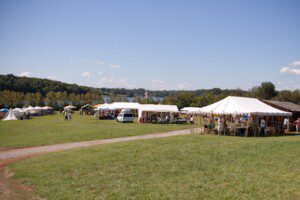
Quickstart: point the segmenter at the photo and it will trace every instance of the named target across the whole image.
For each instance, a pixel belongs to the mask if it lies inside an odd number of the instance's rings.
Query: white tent
[[[247,114],[263,116],[291,116],[292,114],[293,113],[286,112],[272,107],[264,103],[259,100],[254,98],[240,97],[229,96],[224,99],[215,103],[212,104],[205,107],[200,108],[201,113],[214,114]]]
[[[111,105],[113,104],[104,103],[106,104],[103,104],[97,107],[96,110],[114,110],[113,106]]]
[[[31,106],[30,105],[27,109],[28,111],[33,110],[35,110],[35,108]]]
[[[140,119],[142,117],[142,113],[145,112],[155,112],[159,113],[160,112],[171,113],[175,113],[179,112],[178,107],[175,105],[162,105],[146,104],[141,104],[138,110],[138,118]]]
[[[113,108],[117,110],[120,109],[132,109],[136,110],[139,109],[140,105],[139,103],[129,102],[115,102],[111,104]]]
[[[10,109],[8,113],[6,115],[2,120],[3,121],[14,120],[18,120],[15,115],[12,109]]]
[[[200,112],[200,108],[198,107],[185,107],[181,109],[182,112],[188,114],[199,114]]]
[[[69,105],[63,108],[67,109],[75,109],[76,107],[71,105]]]

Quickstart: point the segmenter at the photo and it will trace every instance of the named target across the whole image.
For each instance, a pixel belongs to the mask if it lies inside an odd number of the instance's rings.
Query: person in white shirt
[[[218,135],[220,135],[222,131],[222,120],[220,116],[218,119],[217,125],[218,124],[217,128],[218,132]]]
[[[262,119],[260,123],[260,136],[264,136],[265,134],[265,128],[266,124],[264,119]]]

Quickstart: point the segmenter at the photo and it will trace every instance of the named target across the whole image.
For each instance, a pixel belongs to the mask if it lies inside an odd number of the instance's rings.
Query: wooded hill
[[[160,103],[157,98],[163,98],[162,103],[167,104],[172,104],[176,105],[180,108],[190,106],[201,107],[215,102],[228,96],[239,96],[252,97],[262,99],[269,99],[292,102],[300,105],[300,91],[298,90],[291,91],[287,90],[281,91],[276,91],[274,84],[270,82],[264,82],[259,86],[255,86],[251,89],[247,91],[239,89],[227,89],[223,90],[219,88],[208,89],[202,89],[191,91],[168,90],[160,91],[155,91],[147,90],[149,98],[143,99],[146,90],[141,88],[137,89],[113,88],[96,88],[84,86],[80,86],[76,84],[70,84],[47,79],[24,77],[20,77],[9,74],[10,75],[0,75],[0,107],[21,107],[30,105],[35,106],[48,105],[60,110],[65,105],[71,104],[79,108],[79,107],[88,103],[91,104],[103,103],[104,101],[103,97],[108,96],[109,102],[124,101],[128,101],[128,97],[132,97],[133,100],[140,103]]]

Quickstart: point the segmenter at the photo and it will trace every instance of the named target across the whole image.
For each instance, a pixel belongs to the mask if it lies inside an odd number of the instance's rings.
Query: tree
[[[259,88],[259,97],[263,99],[270,99],[276,96],[277,92],[275,89],[275,85],[271,82],[262,82],[260,87]]]

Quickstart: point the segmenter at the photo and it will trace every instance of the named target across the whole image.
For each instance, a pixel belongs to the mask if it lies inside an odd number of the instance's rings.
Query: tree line
[[[254,87],[247,91],[240,89],[227,89],[223,90],[219,88],[207,89],[202,89],[191,91],[168,90],[160,91],[155,91],[147,90],[149,98],[144,99],[144,97],[146,90],[141,88],[137,89],[113,88],[95,88],[83,86],[79,86],[75,84],[69,84],[57,81],[46,79],[24,77],[20,77],[12,75],[0,75],[0,107],[9,107],[38,106],[48,105],[57,109],[61,109],[63,106],[71,104],[79,108],[79,107],[88,103],[90,104],[94,104],[106,102],[125,102],[129,99],[139,103],[148,104],[150,103],[155,104],[160,103],[177,105],[180,109],[187,106],[202,107],[210,104],[229,96],[237,96],[250,97],[262,99],[269,99],[292,102],[300,105],[300,94],[299,90],[289,91],[290,90],[277,91],[274,84],[270,82],[264,82],[260,85]]]
[[[273,99],[271,100],[286,101],[292,102],[300,105],[300,90],[288,91],[290,90],[277,91],[274,84],[270,82],[263,82],[260,86],[256,86],[252,88],[248,91],[238,90],[240,89],[234,90],[222,90],[217,88],[210,90],[203,90],[199,96],[196,91],[175,93],[168,96],[163,99],[163,104],[171,104],[176,105],[180,108],[192,106],[193,107],[202,107],[211,104],[220,100],[228,96],[234,96],[249,97],[268,100]]]
[[[57,92],[49,91],[44,97],[40,92],[32,93],[27,93],[25,94],[21,92],[17,92],[6,90],[4,91],[0,91],[0,107],[4,107],[8,108],[15,107],[19,107],[19,108],[31,106],[44,106],[46,105],[52,107],[56,110],[59,110],[68,105],[72,105],[78,108],[86,104],[96,104],[103,103],[103,100],[100,94],[88,92],[84,94],[78,94],[72,93],[68,94],[67,92]]]

